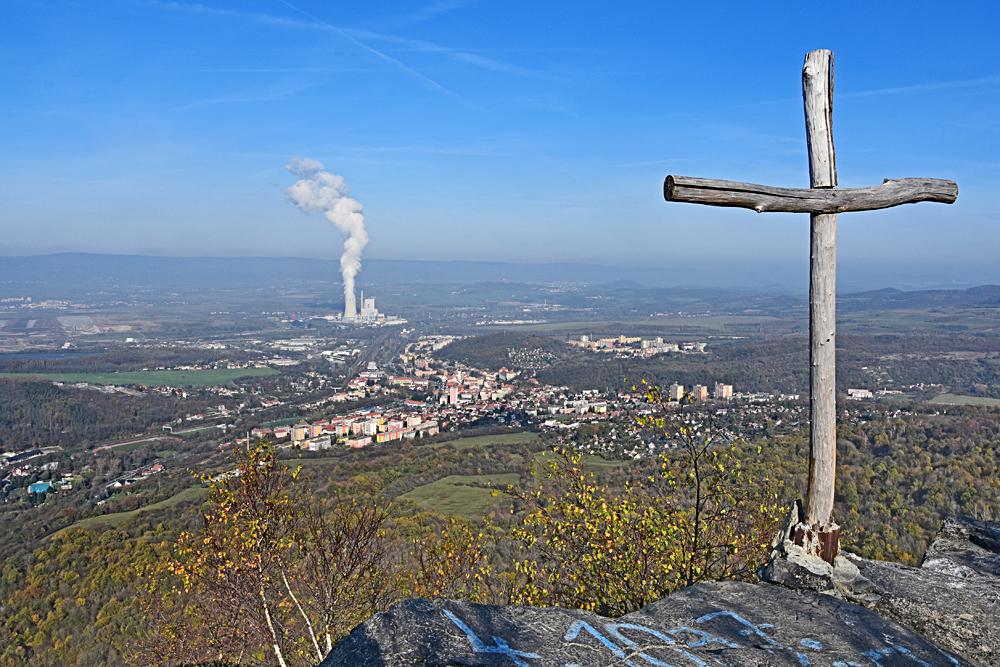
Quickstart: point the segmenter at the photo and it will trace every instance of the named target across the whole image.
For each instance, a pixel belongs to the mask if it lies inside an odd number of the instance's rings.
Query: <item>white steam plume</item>
[[[361,203],[347,195],[347,188],[343,178],[327,172],[319,161],[309,158],[295,158],[285,167],[300,179],[287,189],[288,196],[295,205],[304,211],[319,210],[323,211],[327,219],[346,235],[341,262],[345,302],[345,318],[355,318],[355,279],[361,267],[361,257],[368,240]]]

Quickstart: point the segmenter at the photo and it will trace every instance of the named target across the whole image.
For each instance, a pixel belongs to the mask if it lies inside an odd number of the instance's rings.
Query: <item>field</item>
[[[837,322],[838,328],[848,331],[898,334],[903,332],[968,333],[995,333],[1000,325],[1000,308],[945,309],[927,308],[917,309],[891,309],[861,312],[846,312],[838,315]]]
[[[138,371],[103,373],[98,372],[92,373],[85,372],[65,373],[0,373],[0,377],[9,378],[30,378],[69,383],[86,383],[104,385],[135,385],[179,387],[186,386],[214,386],[228,383],[238,379],[250,377],[264,377],[279,374],[277,370],[270,368],[238,368],[232,369],[182,370]]]
[[[942,393],[931,400],[930,403],[946,405],[964,405],[994,407],[1000,407],[1000,399],[987,397],[970,396],[947,393]]]
[[[170,508],[183,503],[203,500],[207,495],[207,488],[199,486],[195,486],[186,489],[166,499],[134,510],[91,517],[78,521],[63,529],[54,533],[52,537],[56,537],[62,533],[74,528],[91,529],[106,527],[118,527],[123,525],[128,521],[142,513],[162,509]]]
[[[286,418],[265,422],[261,425],[265,427],[270,427],[287,426],[301,422],[304,419],[301,417],[295,417],[291,418]]]
[[[481,475],[451,475],[427,484],[420,486],[400,497],[422,505],[425,509],[444,515],[454,515],[468,517],[480,515],[498,500],[493,497],[491,487],[503,488],[507,484],[513,484],[519,481],[518,473],[501,473]]]
[[[625,465],[628,461],[620,460],[607,459],[597,455],[589,454],[581,454],[581,463],[584,469],[588,468],[595,472],[600,469],[612,469]],[[551,451],[538,452],[534,456],[534,461],[540,464],[548,462],[555,454]]]
[[[482,514],[498,501],[492,494],[493,488],[502,488],[507,484],[516,484],[520,478],[520,473],[499,473],[479,475],[451,475],[418,487],[399,497],[418,503],[425,509],[441,514],[467,517],[474,517]],[[525,442],[525,436],[538,436],[532,433],[506,434],[498,436],[480,436],[465,438],[445,444],[456,444],[461,448],[480,447],[505,442],[509,444]],[[594,455],[583,455],[582,460],[583,467],[595,473],[602,469],[616,468],[626,462],[605,459]],[[523,468],[528,469],[531,462],[542,466],[554,454],[548,450],[536,453]]]
[[[180,439],[170,435],[165,436],[153,436],[105,444],[94,448],[94,452],[113,449],[120,451],[126,451],[138,449],[146,449],[150,451],[156,451],[157,447],[154,443],[165,442],[171,444],[181,441]]]
[[[524,432],[466,437],[440,443],[434,446],[443,446],[448,445],[460,450],[468,449],[500,444],[530,444],[538,441],[540,437],[538,433],[526,431]]]

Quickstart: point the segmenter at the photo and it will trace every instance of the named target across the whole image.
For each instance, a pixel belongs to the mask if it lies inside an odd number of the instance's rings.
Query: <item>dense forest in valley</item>
[[[65,448],[80,449],[111,439],[141,432],[152,426],[168,422],[177,416],[178,404],[172,397],[154,393],[144,393],[140,395],[109,394],[96,390],[82,390],[57,386],[51,382],[0,378],[0,450],[21,450],[36,446],[61,445]]]
[[[144,347],[135,348],[119,347],[107,349],[75,349],[46,356],[28,353],[22,354],[9,354],[0,356],[0,372],[6,373],[29,372],[41,373],[70,372],[112,372],[175,367],[185,365],[206,365],[223,360],[248,361],[253,356],[237,349],[214,350],[185,347],[168,348]]]

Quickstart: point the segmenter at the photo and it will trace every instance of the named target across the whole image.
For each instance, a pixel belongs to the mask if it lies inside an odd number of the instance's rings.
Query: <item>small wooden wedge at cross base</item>
[[[880,209],[916,202],[954,203],[959,189],[953,181],[923,178],[887,180],[881,186],[853,189],[837,189],[837,173],[832,129],[833,53],[827,49],[806,53],[802,76],[811,188],[807,189],[784,188],[727,181],[668,175],[664,184],[664,197],[668,201],[746,208],[759,212],[779,211],[810,213],[810,456],[806,511],[793,532],[793,539],[810,553],[832,563],[839,552],[839,527],[833,520],[836,461],[835,306],[836,250],[837,213]]]

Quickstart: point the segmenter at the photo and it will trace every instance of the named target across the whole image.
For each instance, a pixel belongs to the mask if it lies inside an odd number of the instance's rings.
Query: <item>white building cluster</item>
[[[584,334],[577,339],[572,339],[568,341],[570,345],[596,353],[611,353],[621,357],[632,357],[649,358],[660,354],[675,353],[704,353],[706,349],[706,342],[688,342],[678,343],[665,341],[661,336],[650,339],[634,336],[620,335],[616,337],[606,337],[594,339]]]
[[[693,385],[690,389],[686,389],[684,385],[674,383],[669,386],[666,393],[666,398],[671,401],[680,401],[685,399],[697,401],[704,401],[709,399],[709,388],[705,385],[697,384]],[[716,400],[721,400],[728,401],[733,399],[733,385],[721,383],[716,383],[711,392],[711,397]]]

